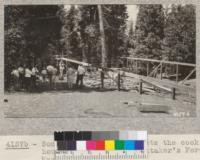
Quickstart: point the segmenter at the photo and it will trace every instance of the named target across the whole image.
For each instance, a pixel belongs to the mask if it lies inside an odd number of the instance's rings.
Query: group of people
[[[14,85],[13,85],[16,90],[19,89],[25,89],[29,91],[29,90],[37,88],[36,87],[36,82],[37,76],[39,72],[36,66],[32,65],[34,66],[30,67],[26,65],[20,65],[19,67],[12,70],[11,74],[13,78],[13,81]]]
[[[59,77],[59,80],[64,80],[65,74],[66,74],[68,88],[71,89],[75,87],[76,85],[76,88],[82,88],[83,86],[83,78],[85,74],[86,71],[83,65],[79,65],[77,69],[73,64],[65,65],[61,60],[58,67],[55,67],[52,65],[43,66],[42,69],[39,70],[36,65],[32,65],[32,67],[25,65],[20,65],[19,67],[15,67],[12,71],[11,74],[13,78],[13,85],[15,89],[15,90],[19,90],[23,89],[24,90],[31,91],[37,89],[37,85],[36,84],[37,80],[41,81],[43,83],[49,82],[49,86],[51,90],[56,88],[55,83],[56,85],[56,78]]]
[[[68,88],[70,89],[74,88],[75,85],[78,88],[82,88],[83,86],[83,78],[85,74],[86,71],[83,65],[79,65],[78,68],[74,67],[74,65],[69,65],[66,67],[64,63],[61,61],[59,65],[59,78],[60,80],[64,80],[64,71],[66,68],[66,73]]]

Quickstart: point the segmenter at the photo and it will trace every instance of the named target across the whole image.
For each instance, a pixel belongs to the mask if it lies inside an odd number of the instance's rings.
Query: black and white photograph
[[[135,5],[119,4],[105,5],[107,4],[85,5],[61,5],[4,5],[4,118],[113,118],[154,117],[158,118],[169,117],[196,117],[196,10],[195,5],[189,4],[141,4]]]

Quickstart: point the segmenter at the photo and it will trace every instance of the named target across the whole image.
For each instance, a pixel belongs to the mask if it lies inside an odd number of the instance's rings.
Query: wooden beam
[[[194,68],[187,76],[184,80],[180,82],[180,84],[184,84],[186,80],[188,80],[192,74],[196,71],[196,68]]]
[[[149,74],[149,62],[147,62],[147,77]]]
[[[139,85],[139,93],[142,94],[142,80],[140,80]]]
[[[146,80],[142,79],[142,83],[143,82],[147,84],[151,85],[162,90],[169,91],[167,92],[172,92],[172,89],[162,86],[152,82],[150,82]]]
[[[175,96],[176,94],[175,93],[176,89],[174,88],[169,88],[156,84],[152,82],[150,82],[146,80],[141,79],[140,82],[141,83],[143,82],[149,85],[153,85],[152,86],[157,88],[168,92],[172,94],[172,99],[175,100]],[[139,89],[140,93],[141,94],[142,94],[141,90],[142,90],[141,86],[142,84],[140,84],[140,91]]]
[[[130,60],[126,59],[126,69],[127,67],[130,72],[129,67],[129,61]]]
[[[132,60],[131,62],[131,70],[132,72],[134,68],[134,64]]]
[[[122,90],[121,89],[121,77],[119,72],[118,74],[118,91]]]
[[[136,61],[136,74],[138,74],[138,61]]]
[[[85,66],[91,66],[91,64],[84,62],[79,61],[67,58],[54,58],[57,60],[62,60],[68,62],[74,63]]]
[[[162,76],[163,68],[163,63],[161,62],[160,75],[161,80],[162,80]]]
[[[154,69],[149,75],[150,76],[151,76],[155,73],[154,72],[158,70],[158,69],[161,65],[161,63],[155,68]]]
[[[178,84],[179,72],[179,66],[180,65],[176,64],[176,81]]]
[[[151,59],[139,58],[129,57],[125,57],[128,59],[133,60],[144,61],[153,62],[162,63],[160,62],[167,64],[174,64],[177,65],[175,64],[186,66],[196,67],[196,64],[189,63],[175,62],[171,61],[157,60]],[[122,58],[124,58],[123,56]]]

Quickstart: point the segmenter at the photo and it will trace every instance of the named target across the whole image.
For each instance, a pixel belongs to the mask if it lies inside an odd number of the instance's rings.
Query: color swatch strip
[[[77,140],[79,141],[57,141],[57,150],[64,150],[73,151],[77,150],[82,151],[92,151],[103,150],[107,151],[124,150],[144,150],[144,141],[142,140],[95,140],[81,141]]]
[[[108,151],[121,150],[144,150],[144,141],[147,140],[147,132],[145,131],[82,131],[78,132],[74,131],[66,131],[62,132],[54,132],[54,139],[57,143],[57,150],[76,150],[89,151],[104,150]]]
[[[74,131],[66,131],[62,132],[54,132],[54,140],[56,141],[81,140],[107,140],[111,139],[118,140],[146,140],[147,138],[147,131],[82,131],[78,132]]]

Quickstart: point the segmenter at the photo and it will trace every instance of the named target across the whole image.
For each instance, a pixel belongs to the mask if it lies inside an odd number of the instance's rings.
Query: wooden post
[[[172,88],[172,99],[175,100],[176,92],[175,93],[175,88]]]
[[[130,60],[130,71],[133,71],[133,62],[134,61]]]
[[[102,69],[101,74],[101,87],[103,90],[104,86],[104,73]]]
[[[161,62],[160,75],[161,80],[162,80],[162,76],[163,68],[163,63]]]
[[[126,61],[127,59],[126,66],[130,72],[129,64],[129,60],[127,58]]]
[[[139,85],[139,93],[142,94],[142,80],[140,80]]]
[[[179,72],[179,66],[180,65],[176,64],[176,82],[178,82]]]
[[[131,68],[132,73],[134,70],[134,61],[132,59]]]
[[[118,91],[120,91],[120,87],[121,83],[120,84],[121,80],[121,77],[119,72],[118,75]]]
[[[138,74],[138,61],[136,59],[136,74]]]
[[[147,77],[149,74],[149,62],[147,62]]]

